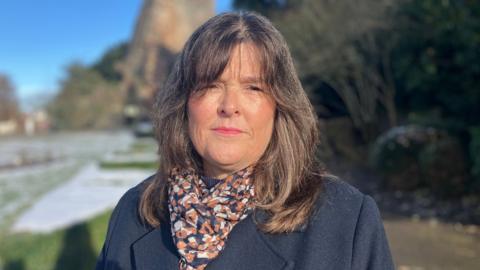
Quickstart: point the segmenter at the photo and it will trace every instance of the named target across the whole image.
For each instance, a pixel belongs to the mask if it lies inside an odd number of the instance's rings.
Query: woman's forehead
[[[232,49],[230,53],[229,60],[227,64],[220,77],[220,79],[231,78],[236,78],[248,82],[259,82],[261,78],[262,69],[260,59],[260,55],[256,46],[251,43],[240,43],[235,45]]]

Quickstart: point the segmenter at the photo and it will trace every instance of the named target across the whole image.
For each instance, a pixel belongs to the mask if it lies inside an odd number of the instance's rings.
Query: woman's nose
[[[239,106],[240,108],[238,93],[233,89],[225,89],[223,94],[221,98],[220,99],[219,105],[217,109],[218,113],[223,116],[227,116],[227,117],[236,115],[240,113]]]

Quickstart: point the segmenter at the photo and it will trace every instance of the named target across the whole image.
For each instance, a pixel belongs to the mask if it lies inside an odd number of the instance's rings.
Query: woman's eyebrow
[[[240,78],[240,83],[250,83],[259,84],[264,83],[264,81],[261,77],[257,76],[244,76]],[[223,79],[219,78],[215,80],[211,83],[220,83],[224,84],[228,82],[227,81]]]
[[[263,81],[260,77],[256,76],[244,76],[246,77],[241,77],[240,80],[241,83],[254,83],[258,84],[259,83],[263,83]]]

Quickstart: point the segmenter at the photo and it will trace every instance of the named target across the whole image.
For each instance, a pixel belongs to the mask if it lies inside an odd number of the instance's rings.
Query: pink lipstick
[[[242,130],[236,128],[226,127],[217,127],[219,128],[214,128],[213,130],[218,133],[224,135],[236,135],[242,133]]]

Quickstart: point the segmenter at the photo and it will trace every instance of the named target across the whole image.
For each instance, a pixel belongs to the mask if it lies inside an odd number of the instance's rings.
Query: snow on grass
[[[5,173],[0,176],[0,227],[5,226],[20,213],[20,211],[34,202],[41,195],[68,179],[79,169],[80,165],[72,160],[68,160],[54,164],[50,164],[41,168],[33,168],[30,173],[22,172],[12,172],[12,177]]]
[[[87,220],[92,217],[114,207],[120,198],[127,190],[154,173],[154,171],[142,170],[102,170],[95,164],[91,163],[86,166],[76,175],[69,181],[48,193],[44,196],[16,222],[13,228],[15,232],[23,231],[48,233],[61,228],[65,228],[79,222]]]
[[[122,131],[112,132],[74,132],[37,136],[24,136],[0,138],[0,231],[4,230],[26,208],[34,203],[40,197],[47,192],[70,179],[86,164],[99,160],[107,153],[127,150],[135,140],[128,132]]]

